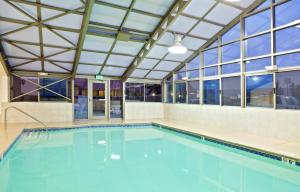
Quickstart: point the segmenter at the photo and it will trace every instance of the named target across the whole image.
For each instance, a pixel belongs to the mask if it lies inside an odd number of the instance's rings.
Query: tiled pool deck
[[[126,121],[101,121],[84,121],[60,123],[47,123],[48,127],[54,127],[61,128],[77,126],[97,125],[114,124],[120,124],[143,123],[154,123],[171,128],[197,135],[205,136],[207,138],[214,138],[226,143],[233,144],[251,149],[265,152],[276,155],[282,156],[300,162],[300,142],[279,140],[277,139],[262,137],[255,135],[247,133],[235,132],[230,132],[225,130],[215,129],[209,129],[197,126],[197,124],[184,122],[164,120],[148,120]],[[41,126],[35,123],[19,123],[17,124],[9,124],[6,132],[4,125],[0,123],[0,154],[3,154],[15,140],[20,134],[24,128],[40,128]]]

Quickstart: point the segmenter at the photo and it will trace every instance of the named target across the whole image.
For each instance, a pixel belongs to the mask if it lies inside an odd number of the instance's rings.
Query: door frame
[[[88,82],[88,119],[92,119],[90,120],[97,119],[109,119],[109,98],[108,87],[108,83],[107,81],[103,81],[91,79],[89,79]],[[92,96],[93,98],[93,84],[96,83],[100,83],[104,84],[105,88],[105,116],[99,117],[93,115],[93,101]]]

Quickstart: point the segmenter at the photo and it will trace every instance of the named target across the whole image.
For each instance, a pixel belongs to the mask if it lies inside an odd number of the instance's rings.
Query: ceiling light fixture
[[[168,51],[173,54],[183,54],[187,52],[187,48],[185,47],[181,44],[182,38],[180,35],[174,34],[174,41],[173,45],[168,48]]]

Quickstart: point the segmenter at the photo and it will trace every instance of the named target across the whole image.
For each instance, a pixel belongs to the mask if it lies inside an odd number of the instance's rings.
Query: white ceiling
[[[71,74],[74,67],[75,58],[78,51],[80,33],[83,26],[84,11],[86,5],[80,0],[57,0],[41,0],[41,8],[37,7],[34,0],[27,1],[7,0],[0,0],[0,27],[1,43],[9,63],[11,70],[54,72]],[[90,28],[84,38],[83,47],[80,52],[77,74],[95,75],[99,73],[103,75],[121,77],[134,60],[145,44],[145,39],[149,38],[172,6],[176,0],[137,0],[132,5],[131,0],[97,0],[93,6],[89,23]],[[240,2],[225,3],[220,0],[192,0],[184,10],[167,29],[167,31],[156,43],[130,76],[136,78],[162,79],[183,62],[235,18],[242,13],[244,9],[252,4],[255,0],[244,0]],[[188,52],[183,55],[168,54],[168,46],[172,44],[174,32],[183,35],[183,44],[188,48]],[[117,38],[118,31],[130,33],[132,39],[125,41]],[[44,25],[40,28],[34,23],[38,21],[38,14],[40,10]]]

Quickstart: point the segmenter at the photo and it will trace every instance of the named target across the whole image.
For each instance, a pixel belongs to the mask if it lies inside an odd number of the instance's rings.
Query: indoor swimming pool
[[[99,192],[212,192],[300,192],[300,166],[291,165],[272,158],[259,155],[167,129],[152,125],[118,125],[104,127],[93,127],[73,129],[58,129],[41,132],[24,132],[18,139],[0,163],[0,192],[7,192]]]

